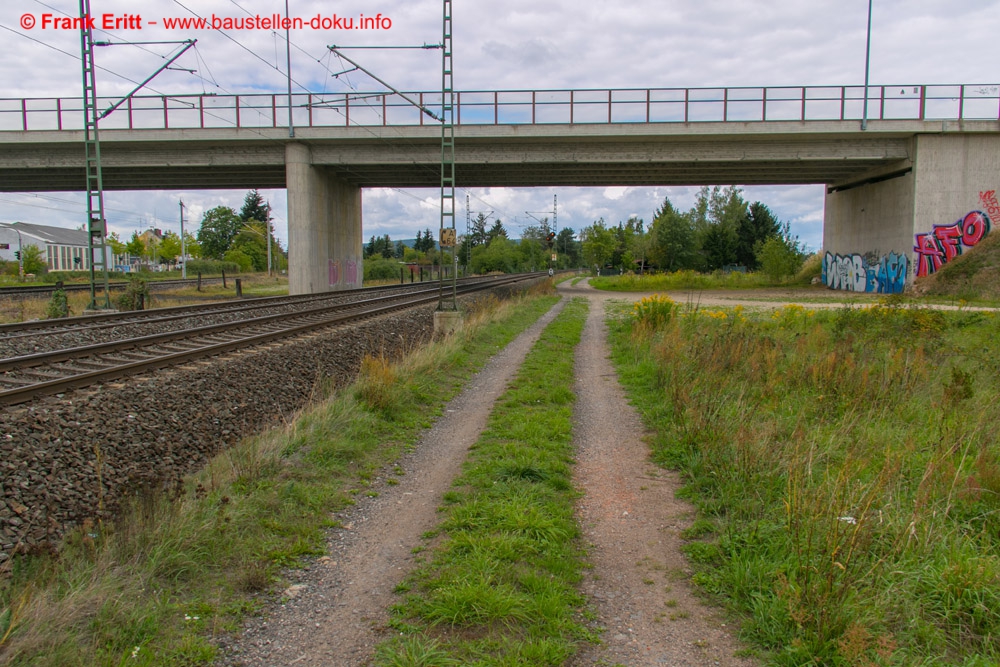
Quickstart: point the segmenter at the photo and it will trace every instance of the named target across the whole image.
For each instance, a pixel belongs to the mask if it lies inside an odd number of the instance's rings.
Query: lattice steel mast
[[[443,270],[444,246],[441,247],[442,266],[439,310],[457,310],[457,269],[455,259],[456,248],[454,240],[456,236],[455,213],[455,173],[454,102],[452,48],[452,0],[443,0],[442,67],[441,147],[440,226],[439,240],[445,238],[444,229],[451,229],[451,262],[453,270],[451,307],[446,307],[444,293],[444,274]]]
[[[90,16],[90,0],[80,0],[82,66],[87,198],[87,228],[90,257],[90,300],[89,309],[111,308],[107,264],[106,223],[104,215],[103,188],[98,129],[99,113],[97,109],[96,75],[95,71],[93,35],[86,19]]]

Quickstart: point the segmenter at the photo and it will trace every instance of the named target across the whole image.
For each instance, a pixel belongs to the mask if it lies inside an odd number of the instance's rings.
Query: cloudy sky
[[[454,0],[454,77],[456,90],[751,86],[860,85],[864,79],[867,0],[508,0],[494,2]],[[197,47],[177,60],[178,70],[164,72],[149,85],[154,92],[171,94],[281,92],[286,88],[285,36],[268,30],[199,31],[165,28],[164,20],[197,16],[242,19],[284,12],[285,0],[90,0],[93,15],[123,19],[118,30],[95,32],[95,39],[118,41],[198,40]],[[995,84],[1000,82],[1000,0],[873,0],[871,84]],[[380,17],[381,30],[345,31],[304,28],[291,33],[293,90],[319,92],[381,89],[359,71],[333,78],[345,68],[326,48],[328,44],[392,46],[440,42],[441,0],[289,0],[291,17]],[[79,32],[50,28],[51,20],[78,14],[78,0],[25,0],[0,6],[0,36],[5,47],[0,58],[0,98],[80,96]],[[692,205],[696,188],[674,187],[602,188],[480,188],[459,191],[461,229],[467,192],[474,212],[493,213],[516,237],[520,227],[551,213],[553,196],[558,194],[558,224],[579,230],[600,217],[613,224],[634,215],[649,221],[666,195],[681,209]],[[220,204],[240,208],[245,191],[107,192],[106,205],[109,228],[124,237],[145,228],[178,229],[178,201],[183,199],[196,225],[204,211]],[[437,191],[377,189],[364,191],[364,237],[388,233],[393,239],[412,238],[419,229],[438,227]],[[823,187],[817,186],[745,187],[745,198],[765,202],[813,250],[822,245]],[[371,71],[401,90],[440,89],[440,52],[380,49],[349,52]],[[101,95],[124,95],[161,64],[171,45],[119,46],[98,49],[98,89]],[[22,195],[0,194],[0,221],[20,220],[76,228],[85,218],[84,196],[78,193],[27,193]],[[278,237],[286,238],[284,190],[263,191],[273,206]],[[20,107],[2,99],[0,110]]]

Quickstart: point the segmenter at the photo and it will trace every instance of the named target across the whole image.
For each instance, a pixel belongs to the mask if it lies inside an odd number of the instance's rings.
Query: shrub
[[[123,293],[117,298],[116,302],[118,309],[122,311],[141,310],[148,306],[152,303],[150,292],[146,281],[138,276],[132,276]]]
[[[633,316],[639,323],[656,328],[663,325],[671,319],[676,305],[672,299],[663,295],[656,294],[642,298],[633,305]]]
[[[802,259],[796,248],[792,247],[782,238],[774,236],[764,242],[757,253],[757,258],[762,272],[774,281],[778,281],[788,276],[794,275],[799,269],[802,263]]]
[[[375,257],[364,260],[364,281],[390,280],[398,278],[400,274],[400,263],[395,259],[373,258]]]
[[[189,275],[206,274],[219,274],[223,272],[230,273],[236,273],[240,271],[240,266],[236,263],[218,260],[208,259],[195,259],[187,261],[187,270]]]
[[[46,308],[46,319],[53,319],[67,317],[69,314],[69,310],[67,296],[65,290],[61,289],[57,289],[52,294]]]
[[[240,272],[248,272],[253,270],[253,259],[242,250],[238,249],[231,249],[224,254],[224,262],[237,265]]]

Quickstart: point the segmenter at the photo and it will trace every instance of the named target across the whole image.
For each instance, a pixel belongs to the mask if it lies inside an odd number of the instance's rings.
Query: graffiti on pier
[[[991,190],[987,191],[981,191],[979,194],[979,198],[982,206],[987,215],[993,220],[1000,220],[1000,203],[997,198],[996,194],[996,190]]]
[[[962,254],[963,250],[976,246],[991,230],[991,221],[988,214],[976,209],[954,223],[947,225],[935,225],[931,232],[916,235],[916,243],[914,249],[916,256],[916,276],[921,277],[934,273],[945,264]],[[980,192],[980,198],[984,203],[995,202],[995,191]]]
[[[350,260],[346,261],[346,266],[343,267],[340,260],[329,260],[328,269],[329,286],[337,286],[343,281],[349,285],[354,285],[358,283],[359,266],[357,262]]]
[[[908,268],[908,259],[905,255],[893,252],[879,256],[873,253],[865,256],[859,254],[837,255],[827,252],[824,258],[822,274],[823,281],[829,288],[850,291],[880,293],[901,293],[904,289]]]

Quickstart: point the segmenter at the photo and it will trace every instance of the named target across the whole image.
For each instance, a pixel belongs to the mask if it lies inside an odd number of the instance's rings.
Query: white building
[[[32,244],[42,250],[42,254],[46,259],[49,271],[90,270],[90,260],[87,231],[32,224],[21,222],[0,223],[0,260],[17,261],[15,251]]]

